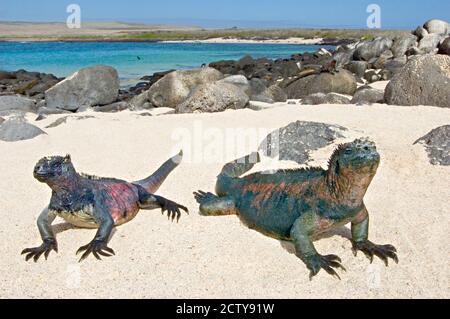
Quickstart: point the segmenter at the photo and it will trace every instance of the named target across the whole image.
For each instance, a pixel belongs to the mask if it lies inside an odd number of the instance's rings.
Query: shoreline
[[[71,42],[75,43],[80,42],[80,43],[95,42],[132,42],[153,43],[174,44],[172,43],[189,44],[267,44],[276,44],[299,45],[327,45],[328,42],[322,38],[314,38],[310,39],[302,38],[272,39],[250,39],[228,38],[222,37],[218,38],[191,40],[155,40],[132,38],[123,39],[117,38],[101,38],[97,39],[91,38],[88,39],[78,38],[69,39],[65,38],[21,38],[13,37],[11,38],[0,38],[0,42],[45,42]],[[350,41],[350,39],[331,40],[332,44],[336,41]]]

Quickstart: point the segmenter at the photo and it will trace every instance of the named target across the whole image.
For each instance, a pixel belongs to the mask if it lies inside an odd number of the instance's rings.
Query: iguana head
[[[350,143],[340,145],[333,155],[330,161],[330,166],[334,166],[335,171],[352,170],[356,172],[367,173],[375,173],[380,163],[380,156],[376,148],[375,144],[367,139],[358,139]]]
[[[363,196],[369,185],[375,175],[380,163],[380,156],[376,148],[375,144],[367,139],[358,139],[350,143],[340,145],[330,159],[328,173],[328,179],[329,185],[333,191],[342,191],[347,190],[352,192],[356,196]]]
[[[61,181],[64,181],[71,177],[75,174],[75,170],[71,161],[70,155],[63,157],[59,156],[47,157],[41,159],[36,165],[34,169],[34,177],[39,181],[43,183],[51,184],[55,184]]]

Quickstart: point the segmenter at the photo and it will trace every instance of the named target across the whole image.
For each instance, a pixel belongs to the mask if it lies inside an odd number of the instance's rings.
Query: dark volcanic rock
[[[344,137],[343,132],[348,130],[343,127],[321,123],[297,121],[292,123],[269,134],[261,144],[259,149],[264,155],[281,160],[285,160],[294,161],[302,165],[307,163],[311,160],[310,156],[310,152],[331,145],[338,138]]]
[[[437,53],[441,54],[450,55],[450,37],[447,37],[439,46],[439,52]]]
[[[428,134],[417,141],[413,144],[424,144],[431,164],[435,165],[450,166],[450,125],[446,125],[441,127],[440,127],[433,130]]]
[[[5,121],[0,127],[0,140],[10,142],[32,139],[42,134],[47,134],[39,128],[31,124],[27,123],[25,119],[18,117],[14,117],[16,118],[11,118]]]

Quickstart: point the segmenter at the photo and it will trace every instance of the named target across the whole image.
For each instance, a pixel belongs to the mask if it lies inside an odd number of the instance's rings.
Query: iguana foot
[[[335,277],[340,280],[341,280],[340,276],[337,273],[333,268],[339,268],[346,272],[346,270],[341,264],[341,260],[338,256],[334,255],[320,256],[322,255],[314,255],[305,259],[307,266],[310,271],[310,280],[319,273],[320,270],[323,269],[329,274]]]
[[[100,254],[101,255],[105,257],[110,257],[114,255],[116,255],[115,254],[114,250],[108,247],[106,242],[98,240],[93,240],[93,241],[86,245],[79,248],[76,254],[78,255],[80,253],[84,251],[79,261],[80,262],[87,258],[90,253],[92,253],[97,260],[101,260]]]
[[[188,215],[189,213],[188,209],[185,206],[181,205],[169,200],[165,200],[162,206],[162,214],[163,214],[167,211],[169,221],[171,217],[173,223],[176,217],[177,223],[178,223],[181,216],[181,210],[185,211]]]
[[[26,254],[25,260],[27,261],[32,258],[33,258],[34,262],[37,262],[41,255],[44,254],[46,261],[51,251],[53,250],[58,253],[57,243],[55,240],[47,239],[38,247],[24,249],[21,253],[22,255]]]
[[[203,204],[207,204],[209,202],[220,199],[219,198],[219,197],[209,192],[208,193],[198,190],[200,191],[196,192],[193,193],[197,202],[201,205]]]
[[[377,245],[367,240],[360,242],[353,242],[353,252],[356,257],[358,251],[362,251],[367,257],[372,264],[374,257],[374,255],[380,258],[388,267],[388,259],[391,258],[398,264],[399,261],[396,253],[397,251],[395,247],[391,245]]]

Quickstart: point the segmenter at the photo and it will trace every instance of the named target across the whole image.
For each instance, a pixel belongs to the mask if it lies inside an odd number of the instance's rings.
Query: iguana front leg
[[[388,266],[388,259],[391,258],[397,263],[398,263],[397,251],[395,247],[391,245],[377,245],[373,243],[368,240],[369,228],[369,216],[368,212],[365,207],[358,215],[352,223],[352,236],[353,250],[355,257],[358,250],[362,251],[372,263],[373,261],[374,255],[377,256],[385,262],[386,266]]]
[[[219,197],[211,193],[207,193],[202,191],[197,191],[199,192],[194,192],[195,199],[200,205],[200,214],[203,216],[219,216],[236,215],[237,213],[234,201],[231,197]]]
[[[100,255],[106,257],[110,257],[115,255],[114,250],[106,246],[114,225],[114,221],[110,213],[106,207],[102,203],[97,203],[93,209],[93,216],[99,226],[98,230],[93,240],[88,244],[84,246],[80,247],[76,253],[77,255],[84,251],[79,261],[80,262],[87,258],[91,252],[97,260],[101,260]]]
[[[56,215],[54,212],[49,210],[47,206],[43,211],[38,218],[37,223],[38,228],[43,242],[40,247],[30,248],[24,249],[21,254],[23,255],[26,254],[25,260],[27,261],[32,258],[36,263],[43,253],[46,260],[52,250],[58,253],[57,243],[51,227],[52,222],[56,219]]]
[[[297,257],[304,261],[307,267],[310,271],[310,280],[319,273],[322,268],[329,274],[339,279],[341,278],[333,268],[339,268],[346,271],[344,267],[341,264],[341,259],[335,255],[331,255],[323,256],[318,254],[312,242],[311,238],[318,228],[316,215],[312,211],[303,214],[294,224],[291,230],[291,237],[294,243]]]

